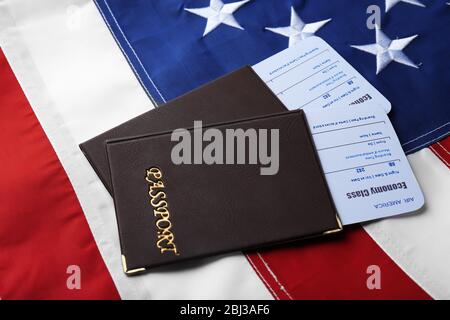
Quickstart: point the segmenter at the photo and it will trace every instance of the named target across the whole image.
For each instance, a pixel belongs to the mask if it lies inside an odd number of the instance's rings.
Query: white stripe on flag
[[[403,270],[435,299],[450,299],[450,238],[449,234],[450,226],[449,191],[450,193],[450,170],[427,148],[411,155],[408,158],[425,195],[425,210],[421,213],[383,220],[366,226],[366,230],[371,236]]]

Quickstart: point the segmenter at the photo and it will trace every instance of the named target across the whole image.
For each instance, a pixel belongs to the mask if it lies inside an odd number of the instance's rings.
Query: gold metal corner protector
[[[146,270],[145,268],[140,268],[129,270],[128,271],[126,260],[126,258],[123,254],[122,257],[122,262],[123,272],[128,275],[137,273],[142,272]]]
[[[336,220],[338,224],[338,228],[336,229],[331,230],[327,231],[326,231],[322,234],[325,235],[336,233],[339,232],[343,230],[343,226],[341,221],[338,215],[336,213]]]

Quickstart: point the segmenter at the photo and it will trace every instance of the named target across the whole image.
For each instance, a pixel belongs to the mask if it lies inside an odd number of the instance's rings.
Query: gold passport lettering
[[[170,213],[168,209],[168,205],[166,193],[163,191],[165,187],[162,180],[163,175],[160,169],[155,167],[152,167],[146,171],[146,180],[149,185],[149,189],[148,193],[150,197],[150,203],[152,206],[154,215],[157,219],[155,224],[158,230],[157,235],[157,240],[156,244],[162,254],[163,253],[170,252],[176,255],[179,255],[175,242],[174,243],[175,237],[172,231],[172,224],[170,220]]]

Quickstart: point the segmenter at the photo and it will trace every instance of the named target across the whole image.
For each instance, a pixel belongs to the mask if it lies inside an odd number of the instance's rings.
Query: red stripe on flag
[[[0,49],[0,224],[0,299],[120,299],[119,295],[97,248],[89,227],[71,184],[59,160],[32,110],[3,54]],[[67,279],[72,287],[78,283],[77,272],[67,268],[72,265],[80,268],[80,281],[81,289],[68,289]]]
[[[447,138],[430,146],[430,148],[437,157],[449,168],[450,168],[450,137],[447,137]]]
[[[431,299],[429,295],[400,269],[360,226],[346,228],[346,232],[332,238],[316,239],[297,246],[291,246],[255,253],[246,254],[248,259],[255,270],[276,299]],[[372,271],[368,272],[368,267],[374,265],[380,267],[380,289],[368,289],[367,282],[373,285]]]

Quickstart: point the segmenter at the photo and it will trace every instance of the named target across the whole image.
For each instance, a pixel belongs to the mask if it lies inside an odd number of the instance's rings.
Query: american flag
[[[95,0],[18,0],[4,2],[0,8],[0,140],[0,298],[5,299],[28,298],[34,299],[203,298],[319,299],[332,298],[357,299],[450,299],[449,236],[450,219],[447,200],[450,187],[450,141],[448,137],[450,118],[450,63],[449,59],[450,7],[444,0],[332,0]],[[252,65],[312,35],[319,36],[330,44],[392,103],[391,119],[426,196],[426,209],[418,215],[385,220],[351,228],[335,241],[318,241],[260,252],[234,254],[200,261],[183,270],[167,272],[163,270],[133,278],[122,275],[120,250],[112,200],[78,148],[78,144],[141,113],[244,65]],[[368,8],[376,4],[380,10],[379,29],[367,28]],[[373,265],[381,271],[381,288],[369,288],[368,281]]]

